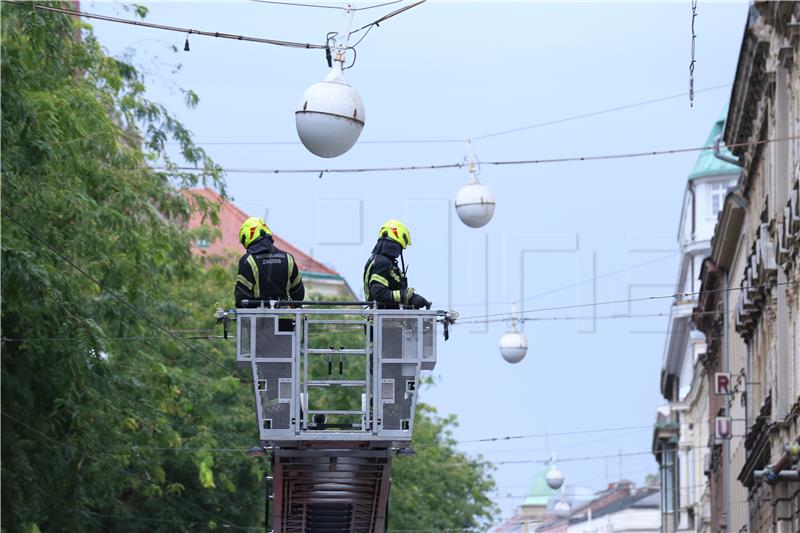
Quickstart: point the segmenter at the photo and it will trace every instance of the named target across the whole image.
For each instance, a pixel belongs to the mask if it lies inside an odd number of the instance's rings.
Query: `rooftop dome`
[[[718,175],[739,173],[741,169],[737,166],[719,159],[715,157],[713,149],[701,151],[694,167],[688,179],[692,180],[703,177]],[[721,136],[724,130],[725,121],[727,113],[727,104],[712,128],[704,146],[709,147],[713,147],[717,138]],[[724,146],[720,146],[720,153],[728,156],[733,157],[732,153]]]
[[[531,483],[525,499],[522,506],[546,506],[550,497],[558,492],[548,486],[546,479],[548,468],[546,468],[538,473],[534,478]]]

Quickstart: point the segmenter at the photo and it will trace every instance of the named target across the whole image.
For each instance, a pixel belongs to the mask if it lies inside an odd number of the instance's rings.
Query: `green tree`
[[[456,416],[440,417],[432,406],[419,402],[417,408],[414,425],[413,446],[415,455],[400,456],[393,460],[389,531],[486,531],[496,516],[498,509],[487,495],[495,490],[491,464],[479,458],[473,458],[457,450],[451,429],[457,425]]]
[[[2,442],[3,528],[10,530],[193,530],[225,523],[252,524],[259,522],[262,472],[243,455],[202,451],[241,445],[251,434],[248,390],[234,377],[230,345],[208,345],[193,350],[155,326],[177,331],[209,326],[209,303],[229,295],[228,272],[202,269],[189,255],[189,237],[182,228],[193,206],[214,216],[214,208],[201,200],[190,204],[179,189],[203,182],[225,193],[220,172],[166,109],[145,99],[142,76],[130,65],[105,55],[89,29],[69,16],[35,10],[30,3],[2,5],[2,332],[4,339],[2,349]],[[163,149],[166,141],[178,141],[182,158],[202,170],[198,173],[177,172]],[[149,161],[159,161],[166,171],[148,170]]]
[[[252,387],[236,374],[232,342],[186,338],[213,335],[212,305],[218,300],[230,304],[232,272],[227,267],[199,262],[190,253],[191,236],[184,228],[190,214],[197,209],[215,226],[215,207],[197,197],[188,202],[186,189],[203,183],[226,195],[220,169],[191,140],[190,133],[161,106],[145,99],[143,77],[132,65],[106,55],[89,28],[67,15],[36,10],[31,4],[2,5],[2,237],[2,530],[9,531],[190,531],[262,525],[264,465],[239,452],[255,443]],[[448,431],[455,419],[437,417],[431,408],[420,406],[416,424],[417,457],[397,459],[391,505],[395,516],[415,516],[402,529],[472,528],[486,521],[494,509],[483,494],[493,486],[487,465],[458,453]],[[179,172],[164,149],[166,141],[178,141],[182,160],[196,166],[200,172]],[[338,346],[351,340],[331,337],[318,340]],[[198,103],[194,93],[187,92],[189,106]]]

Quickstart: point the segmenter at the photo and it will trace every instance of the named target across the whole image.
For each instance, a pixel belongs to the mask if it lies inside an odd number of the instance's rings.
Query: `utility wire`
[[[128,301],[106,286],[54,247],[49,243],[42,239],[33,231],[3,209],[2,214],[25,232],[33,239],[41,244],[80,273],[114,298],[134,313],[146,319],[151,325],[191,351],[197,354],[210,363],[222,369],[231,376],[241,380],[252,382],[252,380],[239,375],[226,367],[202,351],[160,324],[151,316]]]
[[[688,96],[688,92],[671,95],[582,114],[570,116],[511,129],[487,134],[473,138],[473,140],[484,139],[548,126],[628,109],[652,104]],[[371,144],[463,144],[466,140],[459,138],[443,138],[439,139],[409,139],[387,140],[360,140],[358,145]],[[222,145],[260,146],[279,145],[300,145],[301,141],[221,141],[219,142],[199,142],[195,144],[207,146]],[[697,94],[731,86],[730,82],[693,91]]]
[[[669,259],[673,258],[681,254],[679,251],[671,254],[640,263],[621,269],[598,275],[594,277],[559,287],[551,289],[526,297],[517,300],[500,302],[473,303],[465,304],[453,304],[453,307],[484,306],[493,305],[508,305],[532,300],[544,296],[579,286],[609,277],[623,273]]]
[[[668,317],[671,313],[648,313],[646,314],[628,314],[597,316],[590,315],[580,316],[563,316],[541,317],[524,317],[515,319],[519,322],[557,321],[594,320],[605,320],[626,319],[645,318]],[[510,320],[510,318],[497,318],[499,319],[458,321],[453,325],[466,324],[485,324],[503,322]],[[695,314],[702,315],[712,315],[717,312],[709,311]]]
[[[458,441],[458,444],[484,443],[492,443],[500,441],[505,441],[525,439],[544,438],[587,434],[602,433],[607,433],[625,431],[634,431],[648,428],[653,429],[654,424],[647,425],[620,427],[612,427],[589,429],[560,432],[550,432],[531,434],[527,434],[508,436],[495,436],[469,440],[464,440]],[[732,421],[746,421],[746,418],[733,418]],[[710,420],[704,420],[700,421],[710,423]]]
[[[523,317],[516,320],[519,322],[554,321],[603,320],[646,318],[665,317],[671,313],[648,313],[646,314],[625,314],[601,316],[586,315],[582,316]],[[74,342],[80,339],[74,337],[38,337],[16,338],[0,337],[0,343],[58,342]],[[98,337],[104,340],[113,341],[140,341],[163,340],[172,339],[165,335],[163,336],[142,336],[120,337]],[[471,324],[483,324],[504,322],[510,319],[502,318],[497,319],[457,321],[454,325]],[[187,340],[225,340],[224,336],[218,335],[207,335],[205,336],[187,336],[179,338]],[[712,311],[697,313],[708,316],[716,313]],[[360,331],[357,327],[347,331]],[[346,331],[340,330],[326,330],[328,331]],[[226,340],[235,340],[230,338]]]
[[[221,453],[247,453],[252,448],[240,447],[166,447],[131,445],[131,446],[114,450],[100,450],[92,451],[92,453],[115,455],[139,450],[160,451],[182,453],[212,452]],[[556,436],[565,436],[592,433],[600,433],[616,431],[653,429],[654,425],[650,425],[575,431],[565,432],[515,436],[495,437],[484,439],[460,441],[456,444],[462,445],[470,443],[487,442],[495,443],[499,441],[534,438],[544,438]],[[36,429],[8,413],[0,411],[1,414],[32,432],[52,442],[58,447],[75,448],[56,439]],[[620,457],[619,453],[611,455],[558,458],[555,463],[580,461]],[[552,461],[552,457],[547,459],[523,460],[486,461],[495,464],[548,463]],[[441,444],[429,445],[422,444],[413,446],[418,449],[438,446]],[[640,455],[649,452],[636,452],[629,455]],[[746,419],[734,418],[733,421],[743,421]],[[580,445],[587,445],[590,443],[583,443]],[[483,453],[487,450],[475,452]],[[675,451],[681,448],[676,446]],[[707,420],[701,422],[711,422]]]
[[[53,12],[116,23],[125,24],[187,34],[192,34],[211,37],[273,45],[293,48],[316,49],[325,49],[325,45],[287,41],[225,33],[200,30],[171,26],[109,16],[62,8],[33,4],[32,8],[44,11]],[[11,3],[24,4],[17,0],[5,0]]]
[[[348,174],[360,173],[434,170],[462,168],[468,164],[462,161],[455,163],[378,167],[348,168],[315,168],[297,169],[253,168],[221,168],[223,172],[229,173],[258,174]],[[555,158],[494,161],[482,161],[480,165],[505,166],[576,162],[623,159],[713,150],[715,146],[708,146],[625,153],[588,156],[575,156]],[[727,148],[749,147],[778,142],[800,139],[800,135],[787,137],[758,140],[731,144]],[[172,170],[201,172],[205,170],[195,167],[177,166],[169,168]],[[167,167],[149,167],[153,170],[167,170]]]
[[[622,431],[639,430],[653,427],[652,423],[651,425],[631,426],[623,427],[601,428],[560,432],[550,432],[544,433],[509,436],[489,437],[471,440],[467,440],[459,441],[459,444],[505,441],[511,440],[554,437],[598,433],[602,433]]]
[[[69,9],[33,4],[34,9],[117,23],[181,33],[187,35],[192,34],[211,37],[288,47],[293,48],[316,49],[326,49],[326,45],[281,40],[225,33],[200,30],[153,23],[104,15]],[[421,0],[417,2],[403,7],[391,12],[368,24],[354,31],[350,35],[365,30],[369,30],[373,26],[378,26],[386,20],[421,4],[427,0]],[[264,3],[311,7],[343,9],[340,7],[294,3],[276,2],[265,0],[254,0]],[[397,2],[387,2],[387,3],[355,9],[363,10],[390,5]],[[23,4],[24,2],[17,0],[5,0],[11,3]]]
[[[581,114],[521,127],[492,133],[480,136],[474,137],[473,140],[480,140],[495,137],[561,123],[615,112],[632,108],[661,102],[684,97],[691,93],[685,92],[680,93],[653,99],[615,107],[588,113]],[[726,83],[694,91],[693,94],[711,91],[731,86],[731,83]]]
[[[605,459],[636,456],[649,455],[653,454],[653,450],[644,451],[601,455],[577,457],[565,458],[559,458],[556,463],[578,462]],[[513,465],[526,464],[547,464],[551,462],[551,458],[545,459],[524,459],[516,460],[486,461],[495,466]],[[462,466],[467,464],[471,464],[469,461],[462,463],[451,463],[444,466],[451,467]],[[661,451],[677,451],[679,448],[666,448]]]
[[[192,453],[196,453],[200,451],[211,451],[244,453],[250,450],[245,448],[177,448],[155,447],[131,446],[129,449],[117,451],[108,450],[100,453],[109,454],[122,453],[138,449],[165,451],[175,451]],[[640,455],[653,454],[652,450],[645,452],[633,452],[621,454],[620,453],[608,455],[589,456],[566,458],[560,458],[555,462],[559,463],[585,461]],[[494,465],[526,464],[537,463],[547,464],[552,461],[550,457],[546,459],[527,459],[517,460],[487,461]],[[7,417],[24,427],[53,442],[60,447],[64,447],[64,445],[53,438],[37,430],[2,411],[2,415]],[[456,463],[446,466],[460,466],[464,464],[471,464],[471,462],[463,462],[461,463]],[[675,452],[679,448],[674,448]]]
[[[646,426],[640,429],[628,432],[618,433],[604,437],[590,437],[592,440],[585,440],[555,447],[546,445],[545,448],[526,448],[504,449],[500,447],[489,449],[469,450],[473,453],[486,454],[503,454],[516,453],[520,454],[543,453],[551,453],[555,451],[560,453],[564,450],[592,446],[597,443],[610,441],[630,437],[634,435],[653,430],[653,426]],[[555,463],[559,462],[556,459]]]
[[[546,311],[582,308],[606,305],[654,300],[661,299],[685,297],[698,295],[745,290],[745,287],[732,287],[725,289],[718,289],[702,291],[688,292],[680,292],[667,295],[658,295],[636,298],[595,302],[590,303],[525,310],[523,314]],[[793,285],[800,284],[800,281],[792,281],[788,282],[779,282],[746,287],[746,289],[753,289],[768,288],[787,285]],[[513,314],[509,312],[507,313],[500,313],[479,315],[463,317],[464,320],[497,317],[502,316],[512,318]]]
[[[257,3],[268,4],[291,7],[303,7],[314,8],[327,9],[344,10],[344,8],[340,6],[329,5],[321,4],[311,4],[301,3],[287,2],[272,0],[250,0]]]
[[[380,4],[376,4],[362,7],[357,7],[356,6],[355,11],[362,11],[377,8],[383,7],[395,4],[400,3],[405,0],[393,0],[391,1],[385,2]]]
[[[287,2],[275,0],[250,0],[259,3],[276,5],[294,7],[302,7],[326,9],[332,9],[344,11],[346,9],[341,6],[328,5],[324,4],[314,4],[291,2]],[[389,2],[361,7],[355,7],[354,5],[353,11],[360,11],[383,7],[399,3],[405,0],[394,0]]]
[[[379,18],[378,19],[350,32],[349,37],[359,32],[370,29],[373,26],[379,26],[383,22],[391,18],[404,12],[420,5],[427,0],[420,0],[416,2],[405,6],[404,6],[389,13]]]

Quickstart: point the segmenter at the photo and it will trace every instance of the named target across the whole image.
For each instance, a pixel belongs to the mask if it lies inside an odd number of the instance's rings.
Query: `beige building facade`
[[[710,254],[701,267],[701,295],[695,308],[693,322],[706,336],[707,350],[703,358],[708,381],[709,441],[710,456],[706,470],[709,479],[710,519],[713,532],[800,532],[800,482],[765,478],[763,474],[774,470],[797,471],[796,456],[786,456],[784,448],[800,436],[800,256],[800,199],[797,194],[800,183],[800,37],[800,2],[753,2],[746,25],[723,138],[743,170],[735,188],[727,194],[717,222]],[[725,395],[714,392],[716,374],[730,374],[730,388]],[[720,419],[728,434],[718,439]]]

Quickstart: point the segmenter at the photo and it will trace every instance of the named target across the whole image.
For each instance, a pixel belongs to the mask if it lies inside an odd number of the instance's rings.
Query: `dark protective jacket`
[[[281,300],[295,300],[300,301],[304,299],[305,291],[300,272],[292,255],[275,247],[271,236],[263,236],[252,243],[239,261],[235,290],[235,297],[237,308],[243,299]]]
[[[408,286],[407,280],[398,264],[397,259],[403,249],[400,244],[390,239],[381,237],[375,246],[364,268],[364,292],[366,300],[390,305],[382,306],[397,308],[399,303],[408,304],[413,292]]]

